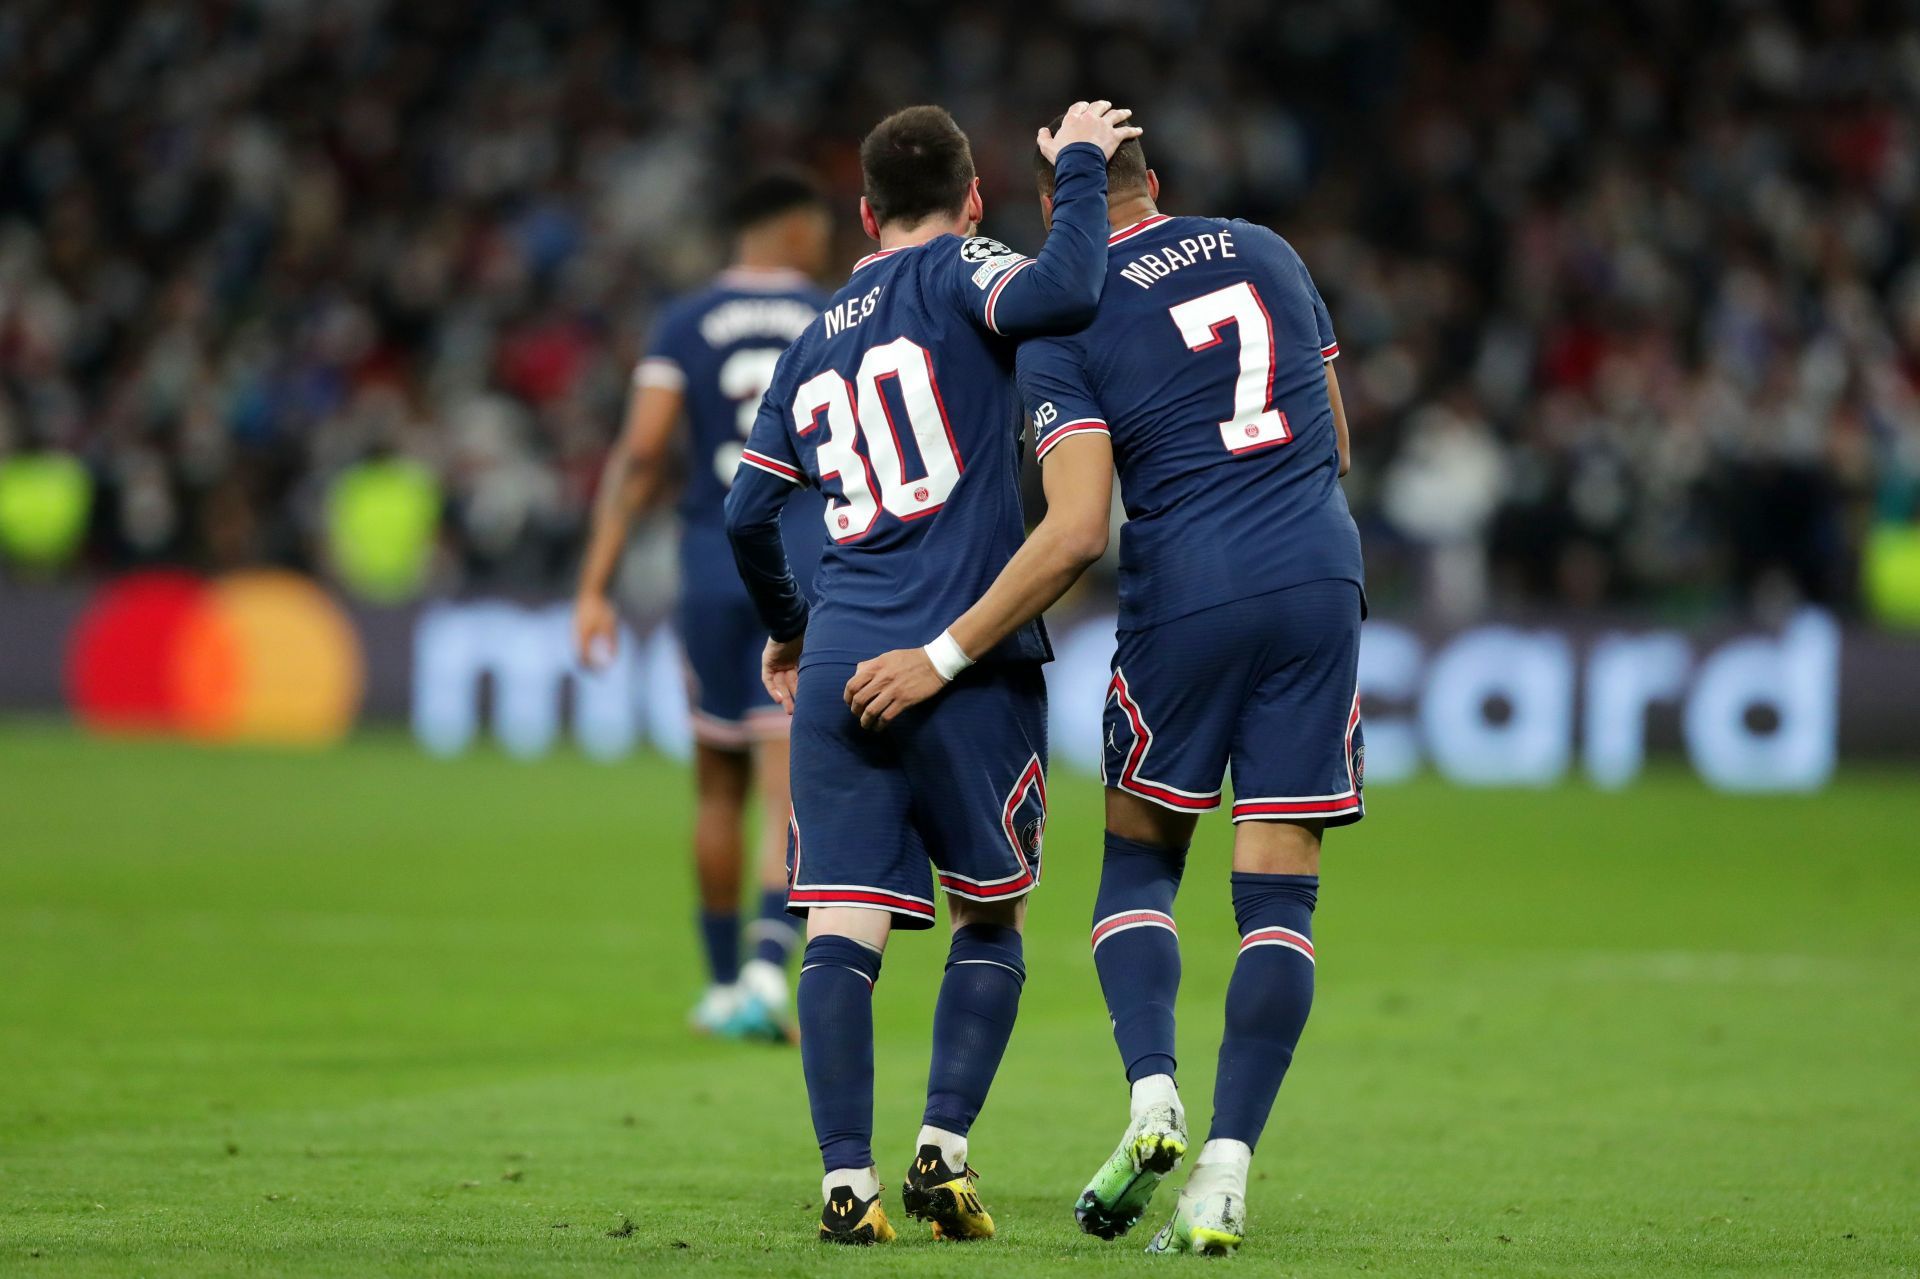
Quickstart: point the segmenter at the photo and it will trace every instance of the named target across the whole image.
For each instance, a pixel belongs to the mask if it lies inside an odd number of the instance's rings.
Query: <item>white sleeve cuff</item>
[[[637,388],[652,387],[676,391],[684,388],[686,380],[684,374],[676,362],[666,357],[651,356],[644,359],[636,366],[632,378],[633,385]]]
[[[1109,434],[1109,426],[1104,420],[1096,418],[1085,418],[1054,425],[1036,441],[1036,459],[1042,459],[1056,446],[1070,436],[1086,433]]]

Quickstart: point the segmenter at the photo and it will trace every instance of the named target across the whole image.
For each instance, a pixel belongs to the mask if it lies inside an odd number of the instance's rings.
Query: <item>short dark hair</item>
[[[809,176],[799,170],[779,169],[762,173],[746,181],[731,192],[723,203],[721,215],[730,231],[741,232],[795,210],[805,208],[826,208],[826,202],[819,188]]]
[[[1110,195],[1146,190],[1148,167],[1141,142],[1137,137],[1123,141],[1108,162],[1108,182]],[[1054,166],[1036,146],[1033,155],[1036,175],[1042,191],[1051,196],[1054,179]],[[1057,133],[1064,121],[1064,113],[1052,119],[1048,126],[1050,132]]]
[[[935,105],[907,107],[881,120],[863,140],[860,152],[865,196],[878,222],[911,226],[937,215],[957,215],[964,207],[975,173],[969,142],[949,112]]]

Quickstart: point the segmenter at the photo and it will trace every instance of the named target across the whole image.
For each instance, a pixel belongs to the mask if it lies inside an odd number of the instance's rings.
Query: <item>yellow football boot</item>
[[[909,1169],[903,1189],[903,1201],[909,1216],[930,1222],[935,1239],[967,1240],[991,1238],[995,1232],[994,1221],[982,1205],[975,1183],[977,1175],[972,1168],[964,1166],[957,1171],[949,1167],[937,1145],[927,1144],[921,1146]]]

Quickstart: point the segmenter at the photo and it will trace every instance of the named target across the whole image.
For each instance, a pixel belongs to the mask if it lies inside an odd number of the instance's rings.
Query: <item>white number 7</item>
[[[1284,413],[1271,407],[1275,343],[1270,318],[1251,283],[1243,281],[1170,307],[1169,313],[1187,346],[1197,352],[1222,343],[1221,329],[1229,322],[1237,325],[1240,339],[1239,366],[1234,390],[1233,417],[1218,424],[1226,451],[1237,454],[1286,443],[1292,438]]]

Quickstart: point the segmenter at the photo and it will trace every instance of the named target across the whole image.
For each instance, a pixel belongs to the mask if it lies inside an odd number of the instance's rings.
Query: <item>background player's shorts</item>
[[[789,846],[790,911],[801,914],[818,905],[890,910],[897,928],[928,928],[934,923],[934,881],[948,893],[980,901],[1010,900],[1029,892],[1039,881],[1046,810],[1047,710],[1044,678],[1038,663],[995,663],[973,666],[934,698],[906,712],[881,733],[864,730],[844,702],[844,687],[856,669],[851,664],[823,663],[802,668],[792,729],[792,790],[794,813]]]
[[[744,590],[735,589],[725,592],[683,592],[678,613],[678,629],[686,659],[689,707],[694,738],[704,745],[730,750],[746,750],[754,740],[785,735],[789,719],[766,691],[760,673],[767,634]]]
[[[1145,630],[1120,632],[1105,712],[1105,784],[1180,811],[1206,811],[1220,806],[1222,777],[1231,762],[1234,794],[1233,821],[1325,819],[1327,826],[1351,824],[1363,817],[1363,743],[1356,679],[1362,600],[1357,584],[1323,579],[1220,605]]]

